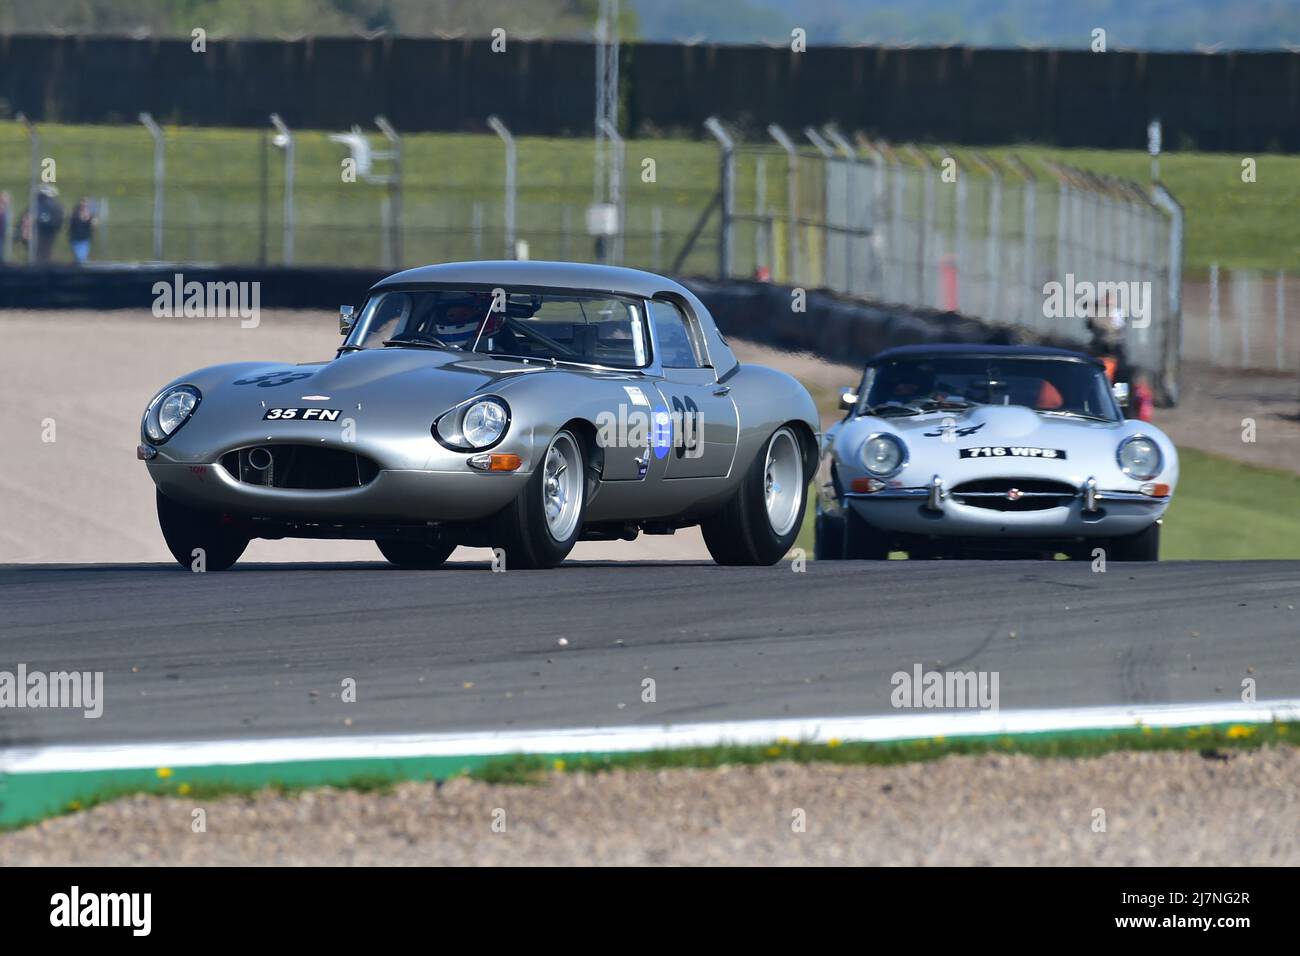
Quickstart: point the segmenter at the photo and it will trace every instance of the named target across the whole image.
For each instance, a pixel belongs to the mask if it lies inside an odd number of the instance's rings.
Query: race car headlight
[[[1155,477],[1163,468],[1162,456],[1158,446],[1151,439],[1141,436],[1131,436],[1120,443],[1117,452],[1117,460],[1122,471],[1129,477],[1145,480]]]
[[[201,400],[201,394],[197,388],[187,385],[181,385],[166,390],[158,395],[150,404],[145,414],[143,428],[145,439],[154,444],[160,444],[166,441],[188,421]]]
[[[504,437],[510,422],[509,408],[502,400],[495,398],[484,398],[444,413],[434,424],[434,433],[441,443],[455,450],[476,451],[492,447]]]
[[[864,444],[862,450],[862,462],[867,471],[877,477],[891,477],[901,469],[906,460],[906,451],[902,441],[890,434],[881,434],[870,437]]]

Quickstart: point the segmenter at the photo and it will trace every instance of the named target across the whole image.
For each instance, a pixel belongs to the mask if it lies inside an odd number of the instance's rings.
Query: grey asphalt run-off
[[[196,574],[168,565],[0,566],[0,670],[103,671],[105,703],[99,720],[71,710],[0,709],[0,746],[510,730],[899,713],[890,705],[891,675],[914,668],[998,672],[1001,709],[1236,701],[1249,677],[1260,700],[1300,698],[1300,562],[1112,563],[1100,574],[1087,562],[917,562],[810,562],[802,573],[785,563],[769,568],[726,568],[705,564],[569,563],[556,570],[493,572],[487,564],[451,564],[438,571],[399,571],[384,565],[249,565],[224,573]],[[344,702],[341,691],[346,678],[356,680],[356,702]],[[642,702],[644,678],[655,680],[655,703]]]

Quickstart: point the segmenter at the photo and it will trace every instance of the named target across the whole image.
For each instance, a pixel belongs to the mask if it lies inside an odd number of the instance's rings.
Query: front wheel
[[[774,432],[743,478],[736,492],[718,513],[700,524],[711,557],[720,565],[768,566],[776,563],[788,552],[798,535],[805,511],[807,487],[801,441],[789,426],[783,426]]]
[[[183,567],[193,570],[218,571],[226,570],[236,562],[249,544],[250,538],[242,533],[221,514],[190,507],[165,496],[157,490],[156,504],[159,523],[166,543],[175,560]]]
[[[1111,560],[1126,562],[1154,562],[1159,560],[1160,525],[1158,522],[1135,534],[1112,539],[1109,553]]]
[[[379,550],[389,562],[404,569],[434,569],[442,566],[455,549],[455,544],[427,544],[419,541],[375,540]]]
[[[850,506],[845,508],[846,514],[842,556],[847,560],[887,560],[889,556],[888,541],[882,533],[863,519]]]
[[[844,532],[845,518],[818,512],[815,519],[814,560],[843,560]]]
[[[586,502],[586,455],[582,439],[568,429],[562,429],[553,437],[528,483],[518,497],[497,518],[497,540],[505,552],[507,569],[534,569],[555,567],[563,561],[575,545],[581,532]]]

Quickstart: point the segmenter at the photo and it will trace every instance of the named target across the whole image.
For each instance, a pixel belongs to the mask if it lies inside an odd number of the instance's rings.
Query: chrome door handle
[[[726,396],[730,391],[731,387],[728,385],[718,385],[713,391],[713,395],[718,396]]]

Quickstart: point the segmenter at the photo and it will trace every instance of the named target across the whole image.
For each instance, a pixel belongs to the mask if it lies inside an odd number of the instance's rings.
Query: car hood
[[[433,419],[445,411],[480,394],[509,394],[519,380],[548,371],[550,367],[428,349],[387,348],[344,353],[330,362],[304,364],[249,362],[215,366],[175,379],[170,385],[185,383],[196,386],[204,397],[194,417],[165,445],[167,456],[178,460],[209,461],[229,448],[269,440],[317,442],[325,432],[316,422],[268,422],[263,419],[269,409],[310,408],[338,410],[339,420],[352,419],[362,446],[410,442],[413,435],[423,445]]]

